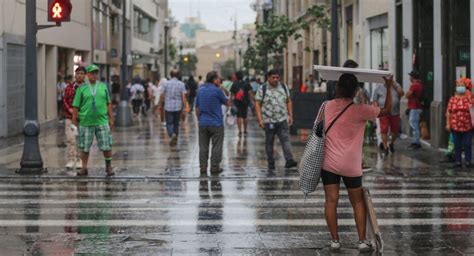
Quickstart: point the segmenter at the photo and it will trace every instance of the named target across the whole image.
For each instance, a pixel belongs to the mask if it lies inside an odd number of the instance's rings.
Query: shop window
[[[82,65],[83,67],[84,63],[83,58],[83,53],[81,52],[76,52],[74,56],[74,73],[75,71],[78,67]]]

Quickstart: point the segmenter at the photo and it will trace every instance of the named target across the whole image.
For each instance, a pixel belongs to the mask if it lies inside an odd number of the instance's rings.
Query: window
[[[146,41],[153,42],[153,29],[155,24],[155,20],[152,19],[139,9],[134,9],[134,13],[133,18],[134,22],[133,27],[134,32],[134,36],[141,39]]]
[[[301,40],[299,43],[298,41],[297,48],[298,57],[297,55],[298,61],[297,59],[298,65],[298,66],[302,66],[303,64],[303,55],[304,51],[303,47],[303,43]]]
[[[347,7],[346,7],[345,11],[346,17],[346,51],[346,55],[347,59],[353,59],[353,6],[351,5]]]
[[[376,69],[384,69],[388,70],[389,66],[388,65],[388,57],[389,53],[388,40],[388,28],[384,27],[379,29],[371,30],[370,34],[371,50],[371,68]]]
[[[106,50],[107,42],[107,26],[106,17],[107,5],[103,4],[100,0],[95,0],[97,1],[93,1],[94,6],[93,7],[93,37],[94,47],[95,49]]]
[[[112,34],[114,35],[118,35],[120,31],[120,22],[119,15],[114,15],[112,16],[111,17],[111,22]]]
[[[359,23],[359,10],[360,6],[359,8],[360,4],[359,6],[359,0],[356,0],[355,7],[355,12],[354,16],[355,24],[358,25]]]
[[[352,21],[348,21],[347,24],[347,59],[353,59],[353,25]]]
[[[74,73],[75,71],[79,66],[83,66],[84,65],[83,58],[84,60],[83,55],[84,55],[83,52],[79,51],[76,51],[74,57]]]
[[[112,4],[116,6],[117,8],[121,9],[122,1],[123,0],[112,0]]]

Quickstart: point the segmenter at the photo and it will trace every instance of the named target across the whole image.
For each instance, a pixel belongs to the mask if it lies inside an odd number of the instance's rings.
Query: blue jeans
[[[267,160],[269,164],[275,164],[274,153],[274,144],[275,136],[278,136],[283,151],[284,157],[286,161],[293,160],[293,156],[291,150],[290,138],[289,133],[289,127],[287,121],[271,124],[265,123],[265,148],[267,156]]]
[[[420,109],[412,109],[410,110],[409,119],[409,124],[412,130],[413,140],[412,138],[412,143],[415,144],[421,144],[420,141],[420,125],[419,127],[420,121],[420,116],[422,112],[422,110]]]
[[[167,131],[169,136],[171,137],[174,135],[178,136],[179,132],[179,127],[180,121],[181,111],[165,111],[166,125]]]
[[[456,163],[461,163],[462,161],[462,151],[464,147],[465,158],[465,161],[470,163],[472,158],[472,131],[464,132],[458,132],[454,131],[452,132],[454,139],[455,155],[455,159]]]

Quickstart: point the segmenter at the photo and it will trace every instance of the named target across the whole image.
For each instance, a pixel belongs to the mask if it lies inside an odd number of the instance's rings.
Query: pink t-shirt
[[[381,108],[365,104],[352,104],[347,110],[335,123],[326,135],[324,160],[323,161],[323,170],[334,173],[341,176],[350,177],[357,177],[362,176],[362,151],[364,134],[366,121],[372,120],[378,116]],[[344,99],[336,99],[328,102],[325,109],[325,122],[326,130],[336,116],[352,101]]]

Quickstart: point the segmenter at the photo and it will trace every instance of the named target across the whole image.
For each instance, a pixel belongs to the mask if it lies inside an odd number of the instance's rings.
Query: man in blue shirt
[[[222,157],[224,134],[224,123],[222,109],[222,105],[229,105],[230,103],[226,97],[221,86],[222,81],[216,71],[210,71],[206,77],[206,83],[200,87],[197,94],[196,103],[196,112],[199,122],[199,152],[200,168],[201,174],[207,174],[207,170],[209,157],[209,146],[212,140],[211,169],[211,173],[215,174],[224,171],[220,167]]]

